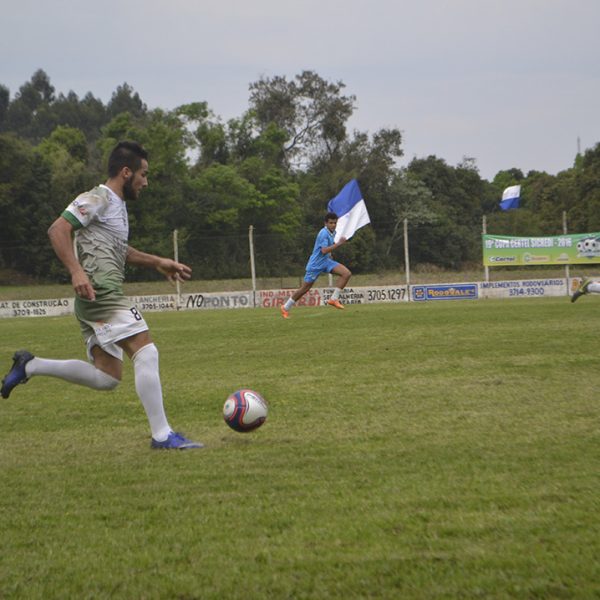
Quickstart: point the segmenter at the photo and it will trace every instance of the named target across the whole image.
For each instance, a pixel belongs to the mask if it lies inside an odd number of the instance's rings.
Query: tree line
[[[408,218],[411,266],[427,263],[454,269],[481,262],[481,221],[486,214],[489,233],[512,235],[553,235],[562,233],[562,212],[567,211],[570,232],[600,231],[600,144],[574,157],[573,167],[554,175],[537,171],[523,172],[516,168],[499,171],[490,183],[479,175],[475,159],[466,157],[454,167],[435,155],[414,159],[405,167],[396,166],[403,153],[401,131],[387,127],[374,132],[349,131],[348,122],[356,106],[356,97],[345,94],[343,81],[327,81],[314,72],[305,71],[290,79],[282,76],[264,77],[249,85],[248,107],[241,116],[224,122],[204,101],[189,102],[172,110],[150,109],[128,83],[117,87],[107,105],[89,92],[82,98],[73,92],[57,93],[45,71],[39,70],[11,97],[10,90],[0,83],[0,269],[47,281],[65,281],[66,274],[54,256],[45,235],[49,225],[75,196],[104,180],[107,154],[122,138],[141,142],[150,154],[150,184],[136,203],[129,204],[131,245],[163,255],[172,255],[172,230],[179,231],[179,257],[193,267],[196,278],[246,277],[248,273],[248,227],[254,226],[256,268],[259,276],[282,276],[301,272],[330,199],[353,177],[359,181],[373,224],[363,228],[336,255],[356,273],[403,268],[403,221]],[[498,207],[503,189],[514,184],[522,185],[522,208],[504,213]],[[133,271],[128,275],[134,279],[143,275]]]

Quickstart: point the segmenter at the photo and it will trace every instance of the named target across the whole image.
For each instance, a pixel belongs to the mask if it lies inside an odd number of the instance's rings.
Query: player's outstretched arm
[[[182,263],[163,257],[142,252],[130,246],[129,245],[127,253],[127,263],[135,265],[155,269],[166,277],[172,283],[179,281],[190,280],[192,271],[190,267]]]

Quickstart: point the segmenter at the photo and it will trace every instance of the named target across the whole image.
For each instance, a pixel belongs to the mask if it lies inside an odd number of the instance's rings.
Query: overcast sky
[[[248,108],[248,85],[263,76],[285,75],[289,79],[304,70],[313,70],[327,80],[345,82],[345,93],[357,96],[357,106],[349,127],[372,133],[385,126],[401,129],[405,156],[401,163],[433,154],[456,166],[465,157],[474,157],[482,177],[491,180],[500,169],[542,170],[554,174],[572,166],[580,140],[582,151],[600,143],[600,0],[214,0],[52,0],[0,0],[0,82],[10,88],[11,98],[38,68],[44,69],[58,93],[72,91],[83,97],[89,90],[106,104],[117,86],[127,81],[150,108],[172,109],[181,104],[204,100],[224,120],[239,116]]]

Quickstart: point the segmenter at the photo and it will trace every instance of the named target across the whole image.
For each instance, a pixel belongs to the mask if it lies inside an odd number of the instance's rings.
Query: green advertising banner
[[[567,234],[558,236],[536,237],[518,237],[482,234],[483,250],[483,266],[504,266],[541,265],[562,265],[600,263],[600,233],[585,233],[583,234]]]

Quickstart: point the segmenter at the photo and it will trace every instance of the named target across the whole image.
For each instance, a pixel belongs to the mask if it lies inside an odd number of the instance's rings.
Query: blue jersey
[[[322,271],[326,270],[331,260],[331,253],[323,254],[321,251],[322,248],[330,246],[334,244],[335,230],[332,234],[326,227],[323,227],[317,236],[312,253],[306,265],[306,271]]]

